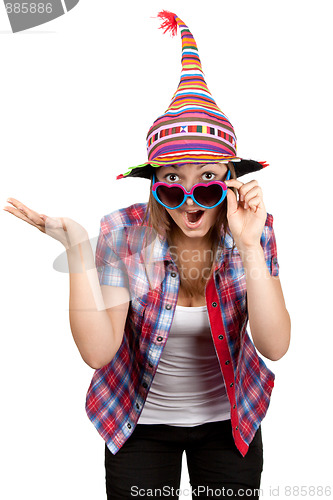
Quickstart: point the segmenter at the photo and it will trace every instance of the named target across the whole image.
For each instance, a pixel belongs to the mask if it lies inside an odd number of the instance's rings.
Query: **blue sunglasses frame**
[[[199,183],[194,185],[189,192],[181,185],[175,183],[170,185],[166,183],[162,182],[155,182],[156,178],[155,177],[155,173],[153,173],[153,178],[152,193],[155,199],[163,206],[171,210],[176,209],[183,205],[189,196],[197,205],[203,208],[207,209],[211,209],[217,206],[222,203],[226,196],[227,191],[227,187],[223,181],[213,181],[206,183]],[[195,198],[193,193],[195,188],[201,186],[208,186],[214,184],[221,185],[222,189],[222,195],[220,200],[215,205],[211,206],[206,206],[198,202]],[[181,188],[184,194],[184,199],[179,205],[175,207],[171,207],[163,203],[158,197],[156,190],[159,185],[165,186],[176,187]],[[231,173],[229,169],[227,176],[225,180],[229,180]]]

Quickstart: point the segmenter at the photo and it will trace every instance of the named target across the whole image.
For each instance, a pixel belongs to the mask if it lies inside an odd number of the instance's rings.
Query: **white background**
[[[264,470],[261,482],[265,498],[270,498],[270,488],[279,488],[279,498],[286,498],[284,486],[305,486],[310,497],[310,486],[333,486],[331,471],[332,301],[331,239],[332,131],[332,38],[330,1],[224,1],[195,2],[82,0],[71,12],[45,25],[12,35],[4,6],[0,5],[1,114],[0,121],[1,204],[5,207],[7,197],[14,197],[42,214],[71,217],[87,229],[91,238],[98,236],[100,217],[116,209],[148,200],[149,181],[141,179],[115,180],[116,175],[146,160],[145,136],[154,119],[165,111],[179,82],[181,49],[180,35],[173,39],[158,29],[159,21],[151,18],[164,8],[177,13],[191,29],[197,41],[207,83],[215,99],[237,130],[239,156],[269,161],[269,168],[241,179],[257,179],[262,188],[267,212],[273,213],[283,291],[292,322],[292,342],[287,355],[278,362],[265,361],[277,376],[270,407],[262,425],[264,448]],[[84,403],[93,370],[83,363],[72,338],[68,318],[69,276],[53,269],[53,262],[63,250],[61,244],[8,213],[1,210],[1,273],[2,295],[1,332],[1,452],[3,463],[0,495],[5,500],[29,499],[104,500],[104,442],[85,414]],[[189,485],[184,461],[183,489]]]

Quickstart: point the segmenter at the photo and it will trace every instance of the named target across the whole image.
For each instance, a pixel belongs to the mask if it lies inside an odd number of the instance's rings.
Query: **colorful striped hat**
[[[210,92],[205,81],[195,39],[187,26],[176,14],[162,10],[157,16],[163,21],[160,28],[164,29],[164,33],[170,31],[173,36],[177,33],[177,28],[180,27],[182,43],[182,70],[179,84],[168,108],[163,115],[158,117],[150,128],[147,135],[147,143],[148,161],[142,164],[130,168],[126,173],[118,175],[117,179],[136,176],[150,178],[153,172],[152,168],[175,164],[195,163],[201,164],[233,161],[237,177],[266,167],[268,163],[238,158],[236,150],[236,136],[232,125],[224,113],[219,109]]]

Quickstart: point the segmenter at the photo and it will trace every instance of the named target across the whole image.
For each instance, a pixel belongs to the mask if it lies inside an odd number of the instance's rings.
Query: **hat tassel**
[[[178,27],[175,14],[165,10],[164,10],[160,12],[159,12],[157,16],[159,18],[163,21],[160,27],[160,29],[164,29],[164,34],[169,31],[170,31],[171,36],[175,36],[177,33],[177,27]]]

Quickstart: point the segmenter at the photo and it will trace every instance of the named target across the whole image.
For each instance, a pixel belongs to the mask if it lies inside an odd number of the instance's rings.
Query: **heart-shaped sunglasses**
[[[153,174],[153,178],[152,193],[154,197],[160,204],[169,209],[176,209],[183,205],[183,204],[189,196],[198,205],[206,209],[210,209],[216,207],[225,199],[227,191],[227,187],[225,183],[221,181],[213,181],[206,183],[199,183],[194,185],[189,192],[181,185],[175,183],[171,184],[163,182],[155,182],[155,174]],[[230,169],[227,175],[226,180],[230,180]]]

